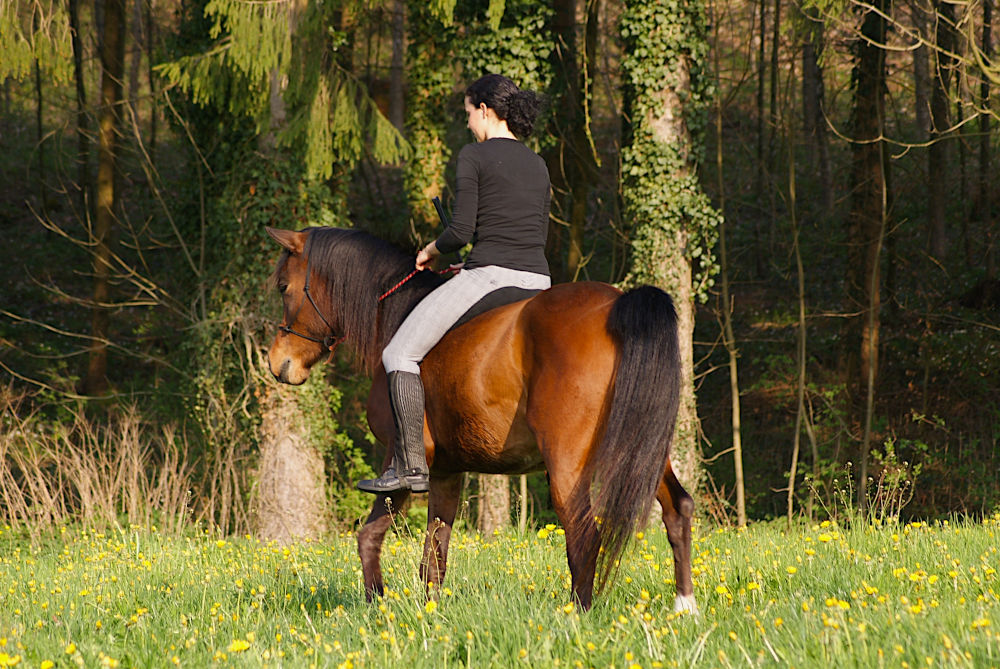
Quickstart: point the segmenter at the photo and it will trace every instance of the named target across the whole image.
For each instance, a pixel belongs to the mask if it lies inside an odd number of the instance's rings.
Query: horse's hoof
[[[699,611],[695,599],[693,595],[677,595],[675,601],[674,612],[677,613],[685,612],[695,617],[698,617]]]

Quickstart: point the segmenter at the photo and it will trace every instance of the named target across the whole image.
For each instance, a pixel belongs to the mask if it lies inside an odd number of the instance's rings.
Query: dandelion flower
[[[250,648],[250,643],[243,639],[234,639],[228,647],[228,651],[231,653],[237,653],[242,652]]]

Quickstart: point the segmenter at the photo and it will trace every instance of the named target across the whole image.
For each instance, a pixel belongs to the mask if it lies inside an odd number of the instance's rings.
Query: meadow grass
[[[425,600],[417,575],[421,538],[405,532],[388,536],[383,558],[388,593],[371,605],[363,597],[353,535],[283,546],[246,538],[175,536],[137,527],[106,532],[68,528],[34,547],[8,530],[0,534],[0,666],[46,667],[105,666],[443,667],[447,666],[722,667],[736,666],[857,667],[1000,666],[1000,613],[996,588],[998,516],[982,522],[840,527],[827,523],[784,530],[784,525],[760,524],[745,530],[696,528],[693,563],[700,616],[674,614],[672,553],[664,531],[655,529],[640,534],[623,559],[617,582],[584,614],[571,604],[563,534],[553,525],[521,537],[511,533],[486,541],[462,532],[453,537],[448,577],[436,600]]]

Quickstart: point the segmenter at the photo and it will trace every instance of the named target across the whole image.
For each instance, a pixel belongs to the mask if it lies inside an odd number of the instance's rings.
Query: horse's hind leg
[[[693,499],[684,489],[676,477],[668,460],[664,475],[658,487],[657,498],[662,508],[662,516],[673,552],[676,588],[675,611],[687,611],[697,614],[697,606],[694,598],[691,568],[691,523],[694,507]]]
[[[555,510],[564,528],[568,563],[572,579],[572,593],[575,601],[584,612],[591,607],[597,561],[600,545],[598,531],[590,504],[588,483],[590,477],[580,478],[575,482],[559,482],[550,473],[550,486]]]
[[[462,474],[455,474],[444,478],[438,477],[431,478],[428,502],[428,521],[424,552],[420,567],[420,574],[422,581],[428,589],[438,587],[443,581],[446,572],[448,548],[453,525],[457,512],[461,489]]]
[[[357,535],[358,551],[361,560],[366,598],[370,601],[376,596],[381,596],[385,593],[380,561],[381,551],[385,535],[392,523],[394,517],[400,510],[410,495],[408,489],[391,495],[377,495],[370,515]]]

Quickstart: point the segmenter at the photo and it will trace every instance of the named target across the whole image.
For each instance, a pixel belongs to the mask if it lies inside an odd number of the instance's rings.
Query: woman
[[[508,286],[544,290],[552,285],[544,253],[550,202],[550,180],[544,160],[520,142],[531,133],[541,100],[533,92],[520,90],[511,80],[501,75],[487,74],[468,87],[465,97],[465,109],[476,143],[464,146],[458,157],[456,194],[451,225],[435,240],[417,252],[415,269],[427,269],[437,256],[457,251],[474,239],[474,245],[460,273],[429,294],[410,313],[382,353],[396,432],[393,464],[377,479],[360,481],[358,489],[377,494],[409,489],[415,492],[428,491],[429,481],[423,439],[424,398],[419,362],[468,309],[491,291]]]

